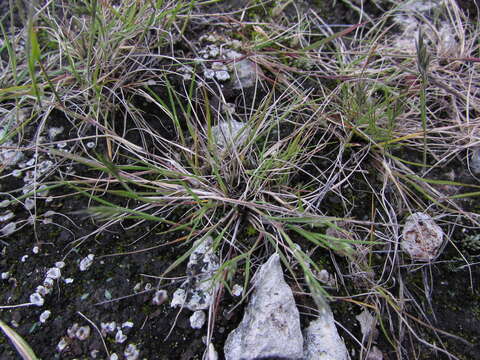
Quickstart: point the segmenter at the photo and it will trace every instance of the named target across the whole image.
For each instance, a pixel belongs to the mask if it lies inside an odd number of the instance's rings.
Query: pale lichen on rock
[[[413,213],[406,219],[402,235],[401,246],[409,255],[413,260],[430,261],[436,258],[444,240],[444,234],[442,230],[429,215],[421,212]]]

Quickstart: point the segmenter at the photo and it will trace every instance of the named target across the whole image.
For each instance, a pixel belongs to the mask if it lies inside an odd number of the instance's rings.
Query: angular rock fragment
[[[227,52],[227,58],[233,59],[233,89],[246,89],[254,86],[256,82],[258,73],[260,71],[257,65],[253,62],[247,59],[244,59],[243,55],[233,50]]]
[[[208,309],[213,300],[213,296],[215,288],[214,282],[212,278],[219,266],[219,261],[217,256],[213,251],[213,238],[209,238],[197,240],[193,245],[195,249],[190,256],[187,266],[187,280],[181,284],[179,289],[174,292],[171,305],[172,307],[183,306],[193,311]]]
[[[426,261],[430,261],[436,258],[443,243],[443,231],[428,214],[418,212],[410,215],[406,220],[402,235],[401,247],[415,260]]]
[[[340,337],[336,328],[333,315],[330,309],[325,308],[322,312],[318,319],[311,322],[305,332],[305,347],[304,360],[345,360],[349,359],[348,352],[344,343]]]
[[[234,147],[242,145],[247,139],[249,133],[249,129],[245,123],[235,121],[234,119],[229,121],[223,121],[218,124],[212,128],[212,132],[215,143],[222,149],[229,147]]]
[[[190,324],[193,329],[198,329],[202,328],[206,321],[206,316],[204,311],[200,310],[198,310],[193,313],[189,320],[190,320]]]
[[[399,51],[414,54],[416,53],[416,45],[419,29],[422,30],[425,43],[440,57],[447,56],[457,56],[461,47],[456,39],[455,28],[447,21],[441,21],[437,25],[427,19],[435,16],[435,13],[446,2],[442,0],[432,0],[428,1],[418,0],[404,1],[397,9],[398,13],[393,17],[393,21],[400,27],[400,34],[394,37],[394,48]]]
[[[279,254],[274,254],[258,271],[253,285],[255,289],[239,326],[229,334],[224,348],[226,360],[240,360],[259,359],[269,357],[278,357],[290,359],[303,359],[303,339],[300,327],[299,313],[296,307],[292,291],[285,281],[280,263]]]

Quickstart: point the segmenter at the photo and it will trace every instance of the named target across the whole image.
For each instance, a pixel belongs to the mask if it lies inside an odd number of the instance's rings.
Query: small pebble
[[[130,321],[128,321],[124,322],[121,326],[123,328],[132,328],[134,325],[134,323]]]
[[[75,336],[78,340],[82,341],[86,340],[90,335],[90,327],[88,326],[81,326],[83,327],[79,327],[75,333]]]
[[[50,317],[51,313],[49,310],[44,310],[46,311],[42,312],[39,318],[39,320],[41,323],[45,323],[48,318]]]
[[[198,310],[193,313],[189,320],[190,320],[190,324],[193,329],[198,329],[202,328],[206,321],[206,315],[204,311],[200,310]]]
[[[61,352],[67,347],[68,343],[66,339],[63,336],[60,341],[57,345],[57,351],[59,352]]]
[[[235,284],[232,288],[232,295],[237,297],[242,295],[243,293],[243,287],[241,285]]]
[[[124,351],[124,355],[126,360],[137,360],[139,357],[140,353],[135,344],[128,344]]]
[[[159,305],[163,304],[168,297],[167,292],[166,290],[159,290],[157,291],[156,291],[154,296],[153,297],[152,301],[153,305]]]
[[[29,300],[30,298],[30,303],[31,303],[37,306],[43,306],[44,302],[44,301],[43,297],[39,294],[35,292],[36,293],[31,294]]]
[[[61,276],[61,270],[59,268],[55,267],[48,269],[46,276],[47,278],[51,278],[55,280],[60,278]]]
[[[126,341],[127,337],[123,332],[121,329],[118,329],[116,334],[115,337],[115,342],[118,343],[122,343]]]
[[[93,262],[95,255],[93,254],[89,254],[89,255],[80,261],[79,267],[80,271],[86,271],[93,263]]]
[[[48,288],[52,288],[54,284],[54,279],[53,279],[50,277],[46,277],[44,281],[43,286],[47,287]]]

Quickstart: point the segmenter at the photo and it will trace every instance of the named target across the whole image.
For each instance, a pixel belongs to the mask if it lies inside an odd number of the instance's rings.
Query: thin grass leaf
[[[11,328],[0,319],[0,328],[11,342],[12,342],[18,353],[22,358],[24,360],[38,360],[34,352],[27,342]]]

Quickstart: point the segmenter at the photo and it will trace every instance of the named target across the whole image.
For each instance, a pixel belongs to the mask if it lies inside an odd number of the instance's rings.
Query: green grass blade
[[[2,321],[0,319],[0,328],[4,333],[8,339],[12,342],[17,351],[23,360],[38,360],[34,352],[25,340],[19,335],[11,328]]]

